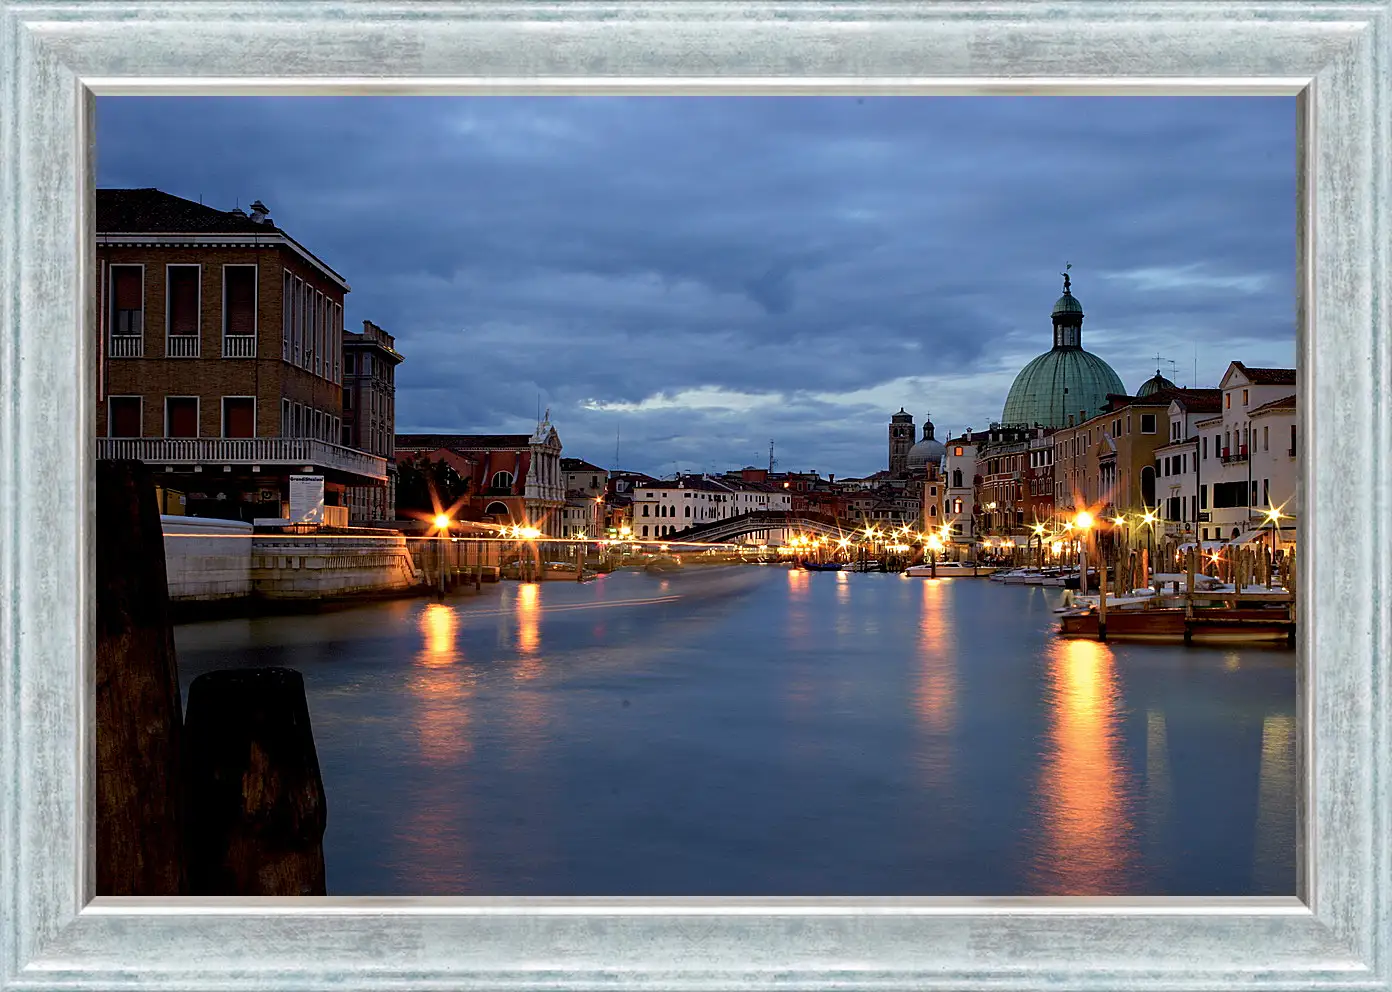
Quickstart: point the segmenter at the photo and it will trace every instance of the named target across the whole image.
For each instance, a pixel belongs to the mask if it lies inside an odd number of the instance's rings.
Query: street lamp
[[[936,535],[931,535],[927,541],[927,546],[929,550],[930,570],[930,577],[936,578],[936,557],[938,552],[942,550],[943,546],[941,539]]]

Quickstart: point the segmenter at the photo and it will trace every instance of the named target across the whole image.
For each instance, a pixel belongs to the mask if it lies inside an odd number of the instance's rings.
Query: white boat
[[[904,575],[911,577],[936,577],[940,578],[955,577],[988,577],[998,570],[992,567],[984,566],[978,567],[972,562],[945,561],[932,565],[928,564],[914,565],[905,570]]]

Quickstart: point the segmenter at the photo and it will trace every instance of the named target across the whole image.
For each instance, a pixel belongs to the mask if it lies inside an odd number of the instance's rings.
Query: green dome
[[[1075,416],[1075,424],[1099,414],[1109,394],[1125,394],[1125,388],[1115,371],[1101,358],[1078,347],[1057,347],[1031,360],[1017,375],[1008,394],[1001,420],[1002,424],[1053,427],[1067,427],[1069,415]],[[1064,299],[1074,299],[1066,294]]]
[[[1176,384],[1166,378],[1157,370],[1156,375],[1149,379],[1139,387],[1136,394],[1138,398],[1152,395],[1163,390],[1177,389]]]
[[[1064,295],[1057,300],[1052,311],[1052,315],[1057,316],[1061,314],[1077,314],[1081,316],[1083,312],[1080,301],[1069,292],[1065,291]]]

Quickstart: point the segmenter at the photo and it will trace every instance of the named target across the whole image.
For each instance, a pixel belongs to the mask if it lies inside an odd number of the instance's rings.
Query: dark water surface
[[[1295,889],[1295,653],[1284,650],[1190,648],[1058,640],[1050,631],[1061,590],[995,584],[983,579],[932,580],[745,566],[672,574],[614,573],[592,583],[500,584],[475,597],[390,602],[317,615],[196,624],[177,628],[183,687],[204,670],[245,665],[285,665],[303,672],[329,805],[326,851],[329,892],[335,895],[786,895],[1293,894]]]

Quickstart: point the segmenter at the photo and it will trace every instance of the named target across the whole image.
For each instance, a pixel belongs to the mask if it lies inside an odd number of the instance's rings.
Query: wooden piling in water
[[[98,461],[96,475],[96,531],[95,781],[95,894],[99,896],[170,896],[187,894],[184,842],[184,793],[182,771],[182,718],[175,648],[170,619],[163,537],[152,477],[146,465],[131,461]]]
[[[303,681],[299,673],[282,667],[208,672],[194,680],[190,688],[185,737],[188,756],[189,890],[195,896],[282,896],[327,894],[322,840],[326,822],[326,800],[315,749]]]

